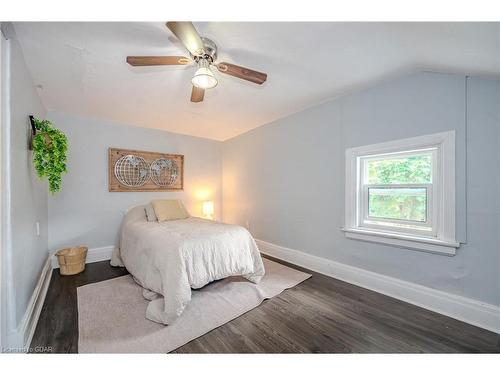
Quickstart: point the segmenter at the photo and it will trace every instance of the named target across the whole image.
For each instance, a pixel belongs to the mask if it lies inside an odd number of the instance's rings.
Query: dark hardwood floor
[[[451,353],[500,352],[500,335],[348,283],[312,272],[313,277],[273,298],[265,301],[258,307],[232,321],[177,349],[176,353],[337,353]],[[86,265],[84,273],[73,276],[60,276],[58,270],[54,270],[47,295],[32,342],[31,347],[50,347],[55,353],[76,353],[78,349],[78,320],[76,287],[128,274],[126,270],[112,267],[106,261]]]

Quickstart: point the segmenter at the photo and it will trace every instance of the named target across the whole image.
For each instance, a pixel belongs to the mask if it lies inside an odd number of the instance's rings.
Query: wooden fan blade
[[[166,25],[171,31],[184,45],[190,53],[194,56],[198,56],[203,55],[204,47],[203,43],[200,36],[195,28],[191,22],[167,22]]]
[[[147,66],[168,65],[184,65],[189,64],[190,61],[191,60],[183,56],[127,56],[126,60],[130,65],[135,66]]]
[[[264,83],[267,79],[267,74],[246,68],[236,65],[224,62],[217,64],[218,70],[222,73],[228,74],[238,78],[240,78],[260,85],[260,84]]]
[[[204,94],[205,90],[201,88],[199,88],[193,85],[191,96],[191,102],[196,102],[194,103],[202,102],[204,98]]]

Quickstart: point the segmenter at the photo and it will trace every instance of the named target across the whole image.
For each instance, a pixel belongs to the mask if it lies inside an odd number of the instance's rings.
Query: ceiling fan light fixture
[[[195,73],[192,79],[192,84],[198,88],[207,89],[213,88],[218,84],[218,80],[215,77],[213,73],[210,69],[208,62],[205,60],[201,60],[199,63],[199,67]]]
[[[214,88],[218,84],[218,80],[212,71],[211,65],[216,67],[218,72],[257,84],[262,85],[267,79],[267,74],[230,63],[224,62],[218,62],[217,46],[216,43],[208,38],[200,36],[193,24],[187,21],[179,22],[172,21],[166,23],[167,28],[174,34],[189,52],[190,58],[183,56],[126,56],[126,62],[130,65],[136,67],[145,66],[186,65],[194,61],[198,64],[196,72],[192,78],[191,98],[191,102],[198,103],[203,101],[206,89]]]

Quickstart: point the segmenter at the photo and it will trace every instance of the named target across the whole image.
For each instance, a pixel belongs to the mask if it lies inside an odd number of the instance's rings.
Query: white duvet
[[[240,275],[257,284],[265,274],[263,263],[257,245],[249,232],[243,227],[193,217],[186,219],[161,222],[147,222],[143,205],[128,210],[123,221],[121,230],[120,247],[114,252],[111,264],[115,266],[125,266],[137,283],[143,287],[143,296],[151,301],[147,307],[146,318],[164,324],[171,324],[183,311],[191,299],[191,288],[197,289],[213,281],[231,276]]]

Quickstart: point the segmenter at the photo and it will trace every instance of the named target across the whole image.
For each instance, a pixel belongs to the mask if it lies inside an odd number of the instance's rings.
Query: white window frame
[[[381,225],[365,223],[369,220],[390,223],[405,224],[414,225],[423,229],[418,229],[391,227],[391,231],[399,232],[408,234],[423,235],[430,234],[422,231],[425,227],[433,229],[430,233],[435,238],[437,234],[436,228],[437,218],[435,207],[439,198],[439,181],[436,181],[439,171],[439,162],[436,148],[425,148],[423,149],[392,153],[387,153],[376,155],[367,155],[360,157],[359,172],[360,177],[359,181],[360,185],[359,215],[359,226],[365,228],[370,228],[384,230],[388,228]],[[427,192],[426,222],[422,223],[417,223],[412,221],[394,220],[383,218],[371,218],[369,215],[369,198],[368,194],[370,188],[388,188],[393,188],[424,188]],[[393,184],[389,185],[379,184],[364,184],[363,182],[366,178],[366,162],[379,159],[380,160],[394,159],[423,153],[424,152],[431,153],[433,170],[432,171],[432,178],[433,182],[430,184]]]
[[[346,149],[345,212],[345,225],[343,229],[348,238],[388,244],[406,248],[448,255],[454,255],[460,244],[455,240],[455,131],[450,131],[439,133]],[[388,153],[395,156],[406,155],[432,150],[433,158],[433,178],[432,185],[428,186],[427,212],[431,214],[426,224],[434,229],[425,234],[424,230],[400,228],[385,228],[380,225],[371,225],[364,223],[367,213],[367,188],[382,186],[378,185],[362,185],[362,177],[364,161],[382,155],[386,159]],[[414,184],[419,187],[427,184]],[[400,186],[409,187],[408,183]]]

